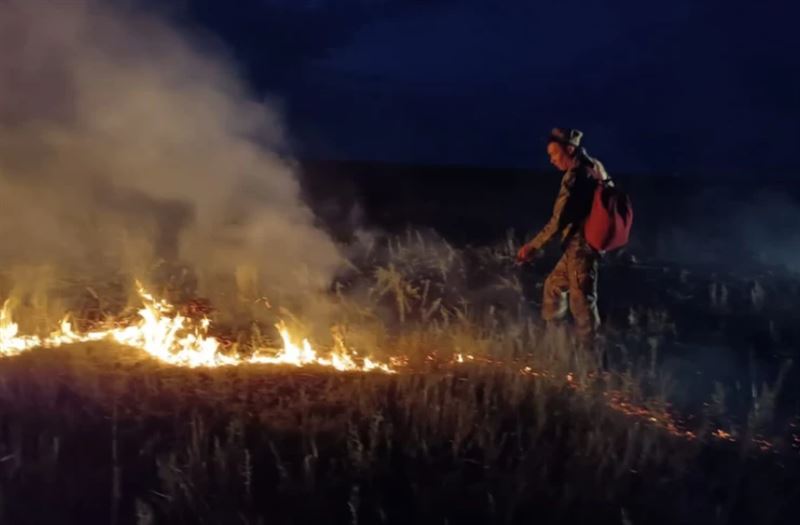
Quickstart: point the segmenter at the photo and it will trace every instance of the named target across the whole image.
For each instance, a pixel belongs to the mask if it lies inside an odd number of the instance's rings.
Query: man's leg
[[[567,269],[569,293],[569,307],[575,321],[577,334],[579,343],[588,348],[593,342],[594,335],[600,324],[600,320],[597,303],[598,256],[585,242],[582,238],[579,237],[570,242],[565,255],[567,262]]]
[[[544,283],[541,315],[544,321],[548,323],[553,321],[562,319],[565,315],[567,311],[567,306],[566,295],[569,285],[566,254],[561,257],[561,258],[546,279]]]

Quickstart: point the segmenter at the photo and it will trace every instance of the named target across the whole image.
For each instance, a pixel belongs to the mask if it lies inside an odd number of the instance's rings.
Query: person
[[[574,319],[578,343],[587,347],[593,343],[600,321],[597,303],[597,281],[600,254],[588,245],[584,237],[583,226],[591,210],[595,190],[599,181],[611,182],[601,162],[590,157],[580,143],[584,133],[575,129],[556,128],[551,131],[546,147],[552,164],[564,173],[550,219],[536,236],[520,248],[517,257],[519,263],[527,262],[550,241],[556,237],[560,238],[563,254],[543,285],[542,318],[549,325],[564,318],[568,308]]]

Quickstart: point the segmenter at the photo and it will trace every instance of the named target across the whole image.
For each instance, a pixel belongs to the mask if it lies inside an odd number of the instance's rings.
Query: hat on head
[[[579,147],[583,136],[583,132],[577,129],[559,128],[552,128],[548,142],[556,142],[566,146],[567,145],[571,145],[575,147]]]

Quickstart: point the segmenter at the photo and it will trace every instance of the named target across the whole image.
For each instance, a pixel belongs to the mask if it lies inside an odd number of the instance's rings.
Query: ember
[[[105,340],[140,349],[163,363],[189,368],[231,366],[251,364],[306,366],[319,366],[341,371],[350,371],[395,373],[408,366],[408,358],[404,356],[391,357],[387,363],[362,355],[347,346],[341,337],[334,337],[334,346],[326,353],[319,353],[307,339],[297,339],[282,321],[275,326],[282,340],[282,348],[254,348],[248,357],[222,351],[221,341],[209,335],[210,319],[191,314],[199,312],[203,314],[211,309],[186,308],[179,309],[163,299],[158,299],[137,283],[138,289],[143,305],[138,312],[138,319],[109,321],[97,329],[78,332],[68,318],[63,319],[56,330],[46,336],[19,334],[19,325],[12,320],[10,304],[7,300],[0,312],[0,356],[13,356],[39,347],[54,348],[69,344]],[[607,406],[613,410],[647,422],[683,439],[693,440],[698,437],[674,417],[667,407],[651,407],[633,402],[620,391],[608,390],[603,393]],[[508,363],[485,357],[455,353],[449,363],[453,365],[472,363],[500,366]],[[520,374],[539,378],[556,379],[551,372],[527,365],[518,370]],[[582,390],[588,388],[572,371],[563,376],[564,386],[574,390]],[[717,428],[710,436],[719,440],[737,442],[732,433]],[[753,443],[760,451],[767,452],[774,449],[773,444],[763,439],[753,439]],[[438,361],[432,353],[425,358],[430,362]],[[800,439],[796,437],[793,446],[797,447]]]
[[[684,429],[680,422],[675,419],[666,408],[650,408],[632,403],[626,399],[621,392],[613,391],[604,393],[608,406],[612,409],[627,415],[642,418],[676,436],[690,440],[694,440],[697,436],[694,432]]]
[[[721,429],[716,429],[712,434],[712,436],[718,439],[733,442],[737,441],[732,435],[732,434]]]

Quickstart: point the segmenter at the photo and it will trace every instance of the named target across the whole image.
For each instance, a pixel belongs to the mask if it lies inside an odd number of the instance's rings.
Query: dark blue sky
[[[446,0],[406,1],[380,0],[178,0],[181,19],[216,35],[228,47],[257,94],[279,100],[288,122],[290,136],[296,155],[322,158],[382,160],[417,163],[448,163],[537,168],[547,165],[542,140],[554,124],[584,128],[588,147],[614,171],[749,176],[800,175],[795,161],[800,143],[800,64],[795,9],[789,1],[731,2],[676,0],[665,2],[620,1]]]

